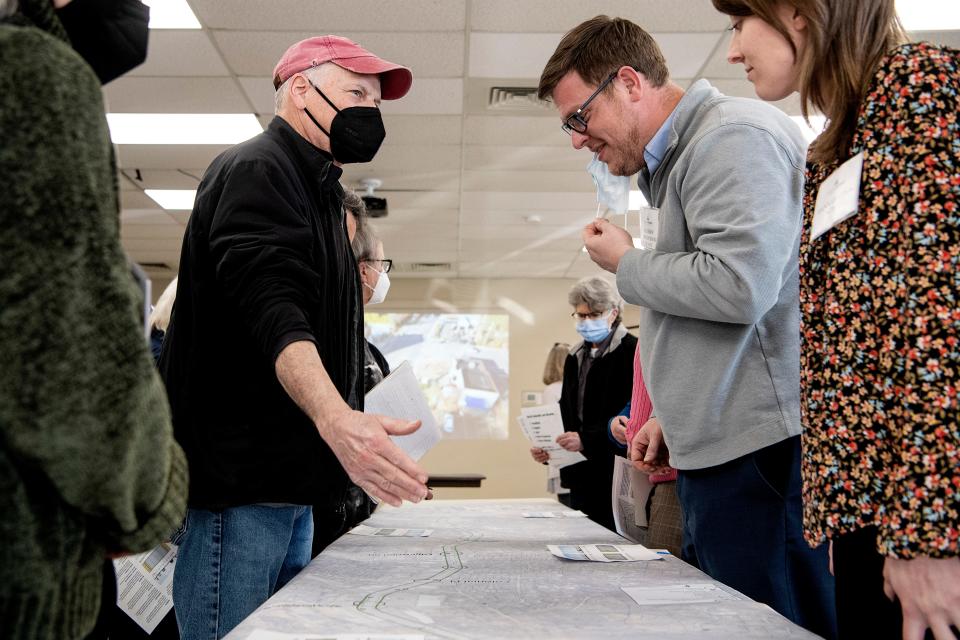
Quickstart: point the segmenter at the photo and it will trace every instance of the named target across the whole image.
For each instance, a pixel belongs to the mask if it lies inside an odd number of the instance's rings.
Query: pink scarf
[[[653,409],[652,403],[644,381],[640,357],[640,346],[638,342],[634,359],[634,369],[630,416],[626,428],[627,441],[631,442],[642,425],[650,419]],[[667,472],[659,474],[650,474],[649,479],[652,484],[656,484],[677,479],[677,472],[674,468]]]

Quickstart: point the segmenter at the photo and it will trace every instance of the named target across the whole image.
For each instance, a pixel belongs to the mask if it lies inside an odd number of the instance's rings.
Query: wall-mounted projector
[[[367,213],[371,218],[380,218],[388,215],[388,206],[386,198],[378,197],[374,195],[374,190],[382,186],[382,181],[374,178],[365,178],[360,181],[360,185],[365,189],[365,193],[361,197],[366,207]]]

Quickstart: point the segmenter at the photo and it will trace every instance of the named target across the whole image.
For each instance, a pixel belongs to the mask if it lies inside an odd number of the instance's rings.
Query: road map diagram
[[[728,638],[732,639],[817,638],[770,609],[717,582],[677,558],[631,563],[575,562],[554,557],[547,549],[548,544],[628,543],[624,539],[585,518],[523,518],[524,512],[566,509],[550,499],[433,501],[378,510],[365,524],[372,527],[433,529],[429,537],[344,536],[321,554],[305,570],[226,637],[230,640],[254,640],[289,633],[291,638],[415,638],[452,640],[498,638]]]

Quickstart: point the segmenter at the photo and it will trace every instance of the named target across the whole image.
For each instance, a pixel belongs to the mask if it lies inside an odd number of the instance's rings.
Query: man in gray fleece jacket
[[[574,147],[593,151],[614,177],[640,174],[639,186],[653,209],[646,218],[656,230],[638,250],[627,231],[600,219],[585,228],[585,245],[595,263],[616,274],[619,291],[626,301],[641,306],[640,333],[641,365],[657,416],[642,427],[632,448],[637,464],[651,472],[669,463],[678,469],[678,490],[684,517],[684,559],[822,636],[834,637],[833,586],[824,553],[811,550],[802,541],[800,468],[798,258],[805,145],[799,130],[782,112],[758,101],[725,97],[701,79],[686,92],[670,81],[662,53],[647,32],[627,20],[598,16],[568,32],[547,64],[540,81],[540,97],[552,97]]]

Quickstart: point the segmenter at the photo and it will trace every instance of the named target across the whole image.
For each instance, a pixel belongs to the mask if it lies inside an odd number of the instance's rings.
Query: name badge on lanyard
[[[659,209],[653,207],[643,206],[639,208],[640,231],[640,249],[649,250],[656,250],[659,231]]]
[[[810,240],[814,241],[826,232],[857,213],[859,203],[860,187],[864,155],[860,152],[839,166],[820,186],[816,200],[814,214],[810,232]]]

